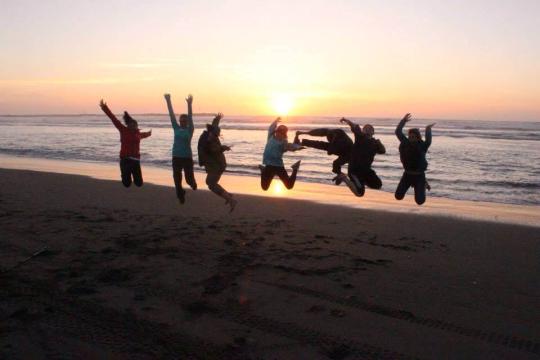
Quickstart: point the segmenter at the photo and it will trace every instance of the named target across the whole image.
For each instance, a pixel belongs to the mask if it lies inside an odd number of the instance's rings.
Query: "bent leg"
[[[207,171],[206,184],[207,184],[209,189],[213,192],[219,196],[223,195],[225,191],[218,183],[220,179],[223,172],[222,170],[210,168],[207,167],[206,170]]]
[[[353,173],[353,174],[350,175],[350,179],[351,179],[353,184],[356,189],[356,191],[355,195],[358,195],[356,196],[360,197],[364,196],[365,192],[365,187],[363,179],[358,175]]]
[[[289,190],[293,188],[296,180],[298,169],[298,167],[294,168],[292,172],[290,178],[286,171],[284,167],[282,167],[278,169],[277,174],[278,176],[285,186]]]
[[[329,147],[329,143],[327,142],[310,140],[308,139],[302,139],[301,144],[303,146],[309,147],[321,150],[328,151]]]
[[[350,161],[348,156],[340,156],[335,160],[333,161],[332,166],[332,172],[336,174],[341,174],[341,167]]]
[[[324,137],[329,135],[331,131],[330,129],[326,128],[320,128],[316,129],[313,129],[305,133],[311,136],[320,137]]]
[[[197,185],[194,174],[193,160],[191,159],[186,159],[184,167],[184,172],[187,184],[194,190],[197,190]]]
[[[365,184],[369,187],[373,189],[380,189],[382,186],[382,182],[380,178],[378,176],[375,171],[371,170],[365,175],[364,180]]]
[[[404,197],[410,186],[410,183],[407,174],[404,172],[396,189],[395,194],[395,198],[398,200],[402,200]]]
[[[343,177],[343,180],[347,185],[353,194],[358,197],[362,197],[363,196],[365,191],[365,187],[363,183],[359,177],[359,175],[357,172],[353,171],[349,168],[348,175],[349,176]]]
[[[415,201],[418,205],[422,205],[426,200],[426,185],[425,174],[421,174],[423,175],[417,175],[414,183]]]

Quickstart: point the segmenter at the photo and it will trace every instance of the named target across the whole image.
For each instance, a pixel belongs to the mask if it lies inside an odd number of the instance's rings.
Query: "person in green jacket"
[[[193,190],[197,190],[197,184],[194,176],[193,157],[191,147],[191,142],[194,131],[192,108],[193,97],[190,93],[186,99],[188,110],[188,114],[181,114],[179,117],[179,124],[177,123],[171,100],[170,93],[164,95],[166,101],[171,122],[174,133],[174,141],[172,151],[172,159],[173,177],[175,185],[177,197],[182,205],[185,201],[185,191],[182,186],[182,170],[188,184]]]

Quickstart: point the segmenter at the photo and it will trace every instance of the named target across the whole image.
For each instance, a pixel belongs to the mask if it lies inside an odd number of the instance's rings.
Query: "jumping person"
[[[333,161],[332,168],[332,172],[337,175],[333,180],[338,186],[342,180],[341,173],[341,167],[349,162],[353,143],[349,136],[341,129],[318,128],[307,131],[297,131],[295,136],[294,143],[304,146],[327,151],[327,155],[338,155],[337,159]],[[328,142],[303,139],[300,142],[299,135],[308,135],[316,137],[326,137]]]
[[[404,172],[395,192],[395,199],[402,200],[410,187],[414,188],[415,201],[418,205],[422,205],[426,199],[426,187],[429,191],[430,188],[426,180],[425,173],[427,169],[428,165],[426,158],[426,153],[432,142],[432,133],[431,129],[436,123],[427,125],[425,129],[425,141],[422,140],[421,134],[419,128],[409,128],[407,138],[403,133],[403,129],[406,123],[411,120],[411,116],[408,112],[399,123],[395,131],[395,133],[400,142],[399,149],[400,155],[400,159],[404,168]]]
[[[266,191],[269,187],[275,175],[277,175],[281,180],[287,189],[292,189],[295,183],[297,174],[301,161],[299,160],[291,166],[293,170],[290,176],[288,175],[283,162],[283,154],[287,151],[295,151],[303,149],[305,148],[295,143],[288,143],[287,138],[287,134],[288,128],[284,125],[277,125],[282,119],[278,117],[270,126],[268,130],[267,141],[264,151],[263,158],[263,166],[260,166],[261,174],[261,188]]]
[[[221,130],[219,126],[220,121],[223,116],[223,113],[218,113],[211,124],[207,124],[207,129],[201,135],[199,139],[198,146],[199,165],[204,167],[207,174],[206,183],[212,192],[226,200],[226,204],[230,206],[230,213],[234,210],[237,202],[230,193],[229,193],[218,183],[222,175],[226,168],[226,161],[224,152],[232,149],[228,146],[222,145],[219,138]]]
[[[110,119],[119,132],[121,145],[120,156],[120,166],[122,183],[125,187],[129,187],[133,181],[134,184],[139,187],[143,185],[143,181],[140,163],[140,140],[151,136],[152,131],[142,132],[138,129],[138,122],[130,116],[127,111],[124,111],[123,119],[126,125],[123,125],[116,117],[102,99],[100,102],[100,107],[103,111]]]
[[[186,99],[188,110],[188,114],[181,114],[179,117],[179,124],[177,123],[170,96],[170,94],[165,94],[164,97],[166,101],[169,114],[174,134],[174,141],[172,151],[172,159],[173,177],[175,185],[176,193],[178,199],[182,205],[185,201],[185,191],[182,187],[182,172],[183,170],[188,185],[194,190],[198,189],[194,175],[192,153],[191,146],[191,141],[193,136],[194,128],[192,112],[192,107],[193,97],[190,93]]]
[[[355,136],[355,140],[352,148],[348,171],[348,177],[343,174],[339,177],[346,182],[349,187],[354,194],[359,197],[363,196],[365,192],[365,186],[375,189],[380,189],[382,186],[382,181],[371,167],[376,154],[384,154],[386,151],[384,146],[380,140],[373,138],[374,132],[373,126],[369,124],[365,124],[363,128],[347,119],[343,118],[339,122],[348,124]]]

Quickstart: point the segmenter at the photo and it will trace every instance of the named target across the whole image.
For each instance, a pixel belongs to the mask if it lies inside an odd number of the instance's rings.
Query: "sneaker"
[[[291,167],[294,171],[294,169],[298,169],[300,166],[301,160],[298,160],[298,161],[294,163]]]

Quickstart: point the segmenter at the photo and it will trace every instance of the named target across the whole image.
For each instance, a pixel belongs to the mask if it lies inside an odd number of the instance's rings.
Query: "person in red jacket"
[[[125,187],[129,187],[133,181],[134,184],[139,187],[143,185],[143,181],[140,163],[140,140],[151,136],[152,131],[142,132],[138,129],[138,122],[130,116],[126,110],[124,113],[123,119],[126,125],[122,124],[111,111],[105,102],[101,99],[100,103],[100,107],[109,118],[120,133],[121,150],[120,151],[120,166],[122,183]]]

